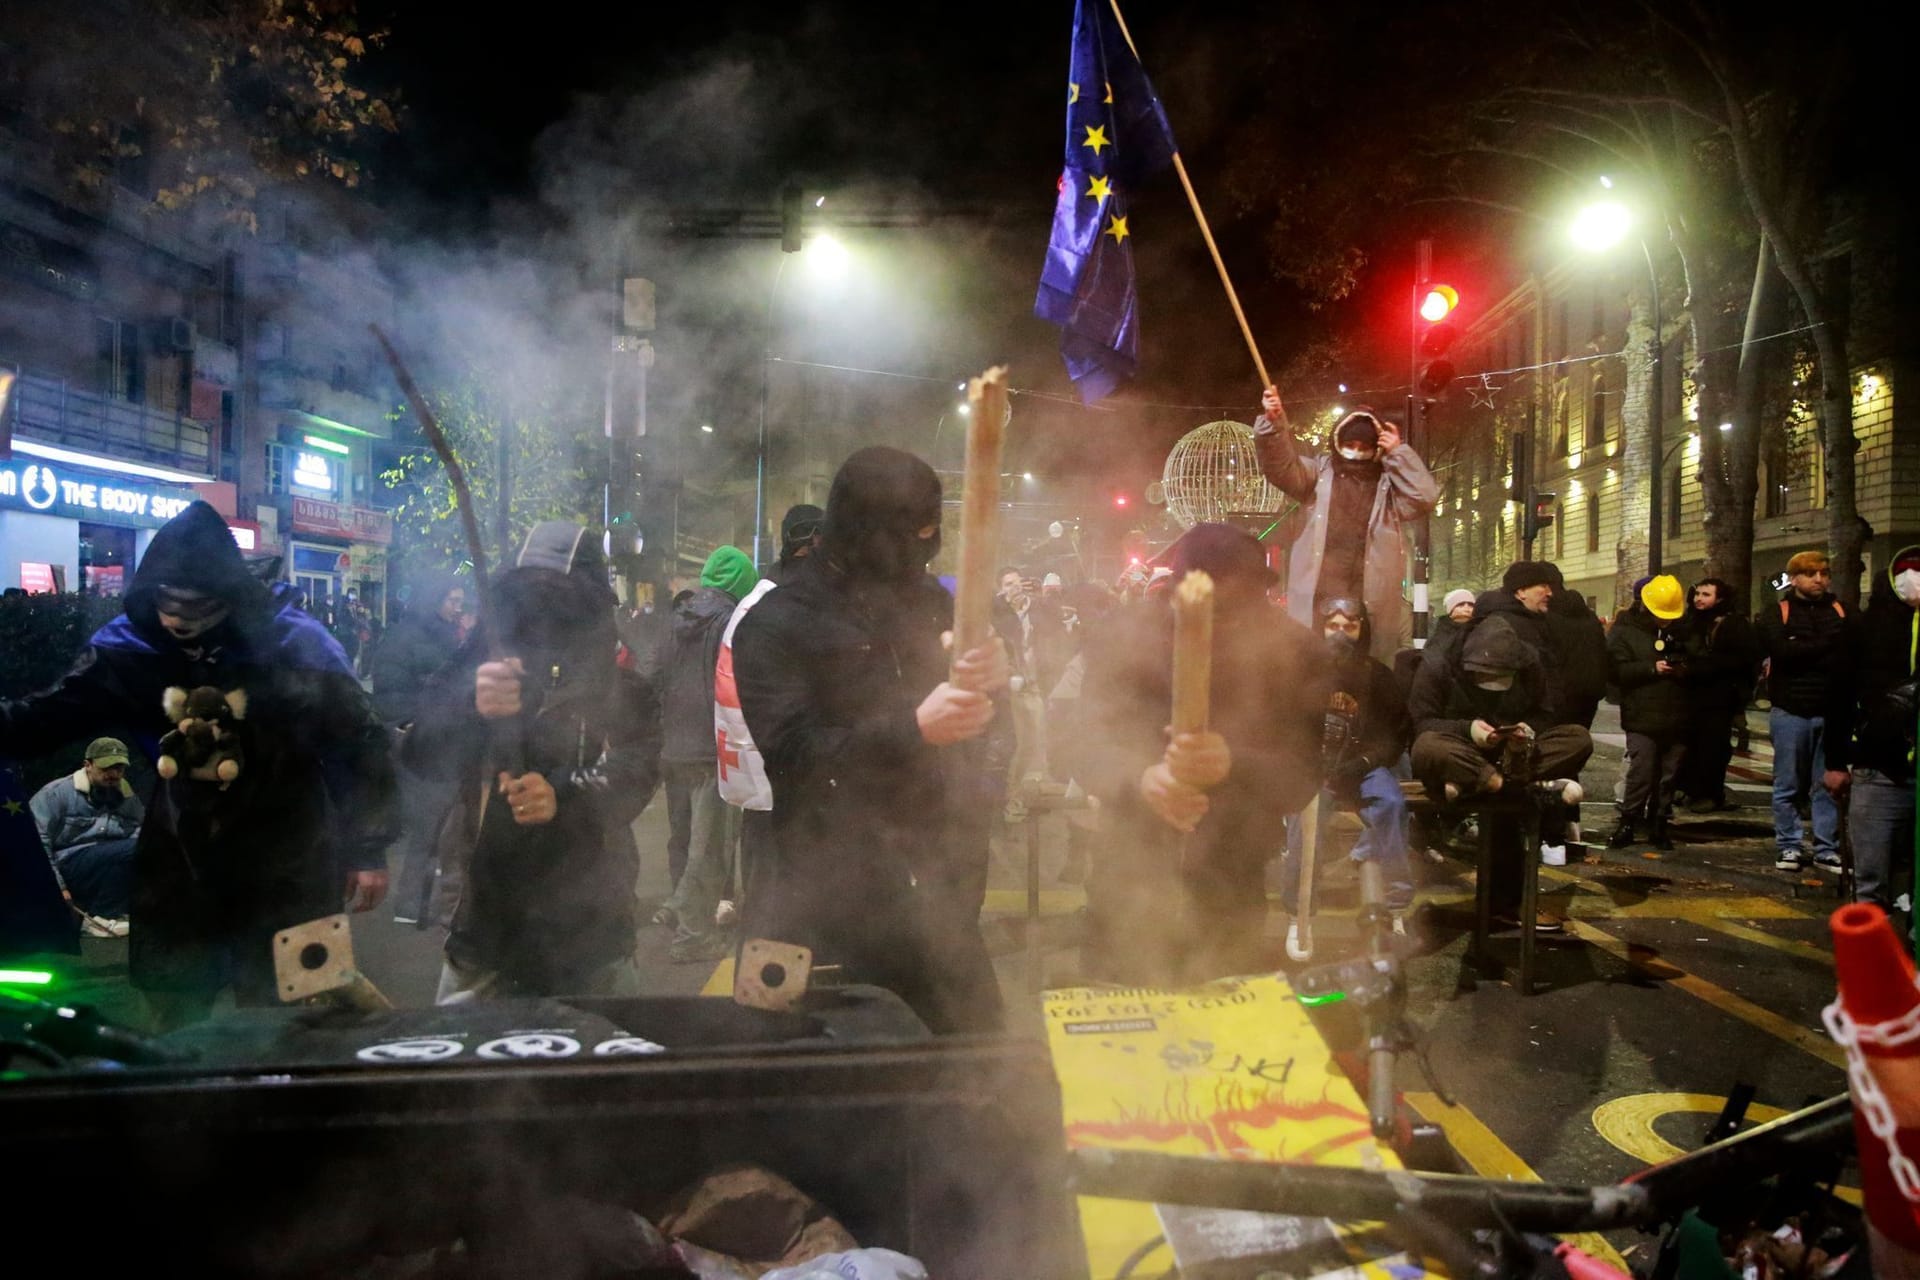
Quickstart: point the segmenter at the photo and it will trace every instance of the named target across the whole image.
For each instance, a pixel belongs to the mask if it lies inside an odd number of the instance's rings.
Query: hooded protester
[[[656,923],[676,926],[669,956],[677,963],[717,960],[730,949],[729,939],[715,916],[729,882],[736,878],[733,853],[738,834],[738,811],[720,797],[714,719],[715,669],[723,634],[734,609],[759,580],[750,558],[738,548],[723,545],[712,552],[703,567],[699,586],[675,597],[672,629],[660,671],[662,743],[661,759],[669,808],[669,867],[675,881],[672,895],[653,917]]]
[[[1730,807],[1725,781],[1732,754],[1731,728],[1736,720],[1743,722],[1759,659],[1756,635],[1746,615],[1734,608],[1735,594],[1730,584],[1714,577],[1694,584],[1686,626],[1692,642],[1691,660],[1686,678],[1689,730],[1677,788],[1691,799],[1690,810],[1699,814]]]
[[[1211,575],[1215,586],[1210,726],[1204,733],[1166,735],[1172,693],[1173,613],[1165,598],[1122,610],[1089,643],[1083,699],[1085,782],[1101,801],[1108,822],[1107,837],[1088,882],[1089,933],[1084,966],[1096,980],[1155,986],[1183,985],[1272,967],[1263,939],[1266,916],[1264,865],[1280,849],[1284,819],[1301,810],[1320,787],[1319,745],[1327,690],[1314,674],[1324,663],[1310,636],[1267,602],[1273,579],[1262,547],[1252,536],[1223,524],[1202,523],[1189,530],[1168,552],[1176,584],[1195,568]]]
[[[1867,607],[1830,684],[1825,721],[1827,730],[1824,787],[1837,799],[1846,796],[1855,872],[1855,899],[1891,908],[1896,874],[1912,865],[1910,856],[1916,847],[1915,802],[1916,734],[1920,713],[1916,687],[1920,682],[1920,544],[1896,551],[1885,573],[1876,576]]]
[[[763,576],[778,583],[793,571],[797,562],[815,553],[821,542],[826,512],[816,505],[800,503],[789,508],[781,521],[781,546],[778,564]]]
[[[1617,616],[1607,641],[1613,681],[1620,690],[1621,722],[1626,738],[1625,784],[1618,826],[1609,841],[1609,848],[1625,848],[1635,843],[1637,824],[1658,851],[1673,848],[1667,826],[1677,772],[1685,749],[1690,701],[1686,684],[1692,657],[1691,639],[1682,623],[1687,604],[1679,581],[1669,574],[1645,579],[1635,592],[1635,605]]]
[[[1810,809],[1814,864],[1835,871],[1843,866],[1838,850],[1839,811],[1835,800],[1821,783],[1825,770],[1825,715],[1830,699],[1830,683],[1839,656],[1849,650],[1853,622],[1842,603],[1830,592],[1831,566],[1825,553],[1812,550],[1796,553],[1787,563],[1788,587],[1775,606],[1760,611],[1755,630],[1767,668],[1767,697],[1770,702],[1769,729],[1774,755],[1772,798],[1777,853],[1776,868],[1791,872],[1803,867],[1801,805]]]
[[[1362,406],[1347,414],[1336,427],[1327,454],[1301,453],[1301,443],[1285,432],[1286,417],[1277,389],[1268,387],[1254,428],[1256,454],[1263,477],[1311,513],[1292,544],[1286,610],[1294,620],[1310,628],[1322,603],[1331,598],[1361,599],[1368,607],[1374,626],[1371,654],[1385,663],[1411,643],[1411,614],[1401,589],[1406,565],[1405,527],[1433,510],[1439,488],[1422,460],[1403,444],[1398,429]]]
[[[1369,655],[1367,607],[1359,601],[1331,600],[1324,604],[1319,625],[1327,660],[1327,692],[1351,699],[1356,709],[1342,718],[1329,713],[1320,739],[1328,790],[1336,800],[1356,807],[1363,829],[1351,852],[1354,862],[1374,861],[1381,867],[1388,909],[1396,914],[1395,931],[1405,931],[1397,917],[1412,906],[1414,888],[1407,853],[1407,806],[1399,781],[1392,771],[1412,740],[1405,699],[1393,672]],[[1291,914],[1298,892],[1301,823],[1289,823],[1287,874],[1283,886],[1283,903]]]
[[[548,521],[532,529],[513,566],[494,577],[486,611],[463,653],[438,679],[401,751],[407,768],[447,781],[461,798],[442,837],[443,861],[458,865],[458,878],[442,875],[443,890],[457,884],[437,1001],[443,1005],[496,996],[636,993],[634,898],[639,859],[632,841],[607,838],[643,811],[658,782],[659,716],[653,688],[643,676],[615,667],[614,600],[595,544],[578,525]]]
[[[1531,741],[1532,772],[1548,802],[1541,815],[1541,858],[1550,866],[1565,862],[1565,828],[1583,793],[1575,779],[1592,752],[1592,738],[1583,726],[1560,723],[1549,699],[1538,651],[1520,636],[1509,617],[1499,616],[1478,622],[1455,656],[1441,664],[1422,664],[1409,705],[1415,736],[1412,749],[1413,772],[1431,794],[1450,803],[1463,797],[1496,794],[1506,787],[1501,761],[1510,740]],[[1522,851],[1502,844],[1496,868],[1496,907],[1510,914],[1519,894],[1518,868],[1511,859]],[[1559,929],[1559,921],[1543,912],[1535,927]]]
[[[771,782],[774,841],[770,865],[758,870],[741,912],[746,935],[808,946],[817,964],[838,964],[847,980],[883,985],[902,997],[936,1033],[995,1029],[1000,1023],[1000,992],[979,930],[977,900],[969,917],[963,889],[985,860],[985,841],[964,821],[988,772],[983,742],[1008,676],[1006,656],[997,641],[950,662],[942,639],[953,623],[953,599],[926,571],[940,544],[941,486],[931,466],[901,450],[875,446],[856,452],[842,465],[831,486],[821,546],[742,617],[732,637],[733,669],[741,710]]]
[[[193,779],[187,771],[157,783],[134,850],[130,971],[163,1026],[205,1018],[218,992],[230,985],[241,1004],[272,1003],[276,998],[272,945],[275,931],[339,911],[344,898],[356,912],[372,909],[387,891],[384,851],[392,836],[393,777],[384,736],[341,648],[318,622],[293,606],[290,586],[269,588],[249,571],[223,518],[205,502],[195,502],[156,533],[125,597],[125,612],[94,634],[80,662],[53,690],[0,706],[0,754],[29,757],[119,724],[136,730],[150,755],[169,725],[162,704],[168,688],[216,687],[244,702],[245,768],[227,785]]]

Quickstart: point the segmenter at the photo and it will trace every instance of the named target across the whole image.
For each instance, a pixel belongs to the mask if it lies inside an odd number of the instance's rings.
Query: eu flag
[[[1062,355],[1084,403],[1093,403],[1109,394],[1137,369],[1138,333],[1136,284],[1127,211],[1130,195],[1143,180],[1169,164],[1176,149],[1166,115],[1140,64],[1103,0],[1077,0],[1069,72],[1065,159],[1049,246],[1035,302],[1036,315],[1062,327]]]

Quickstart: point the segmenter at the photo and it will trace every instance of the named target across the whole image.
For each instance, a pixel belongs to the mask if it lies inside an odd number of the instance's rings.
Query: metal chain
[[[1853,1095],[1874,1136],[1886,1147],[1889,1168],[1903,1196],[1911,1203],[1920,1204],[1920,1166],[1900,1149],[1897,1124],[1890,1102],[1879,1085],[1860,1046],[1865,1043],[1884,1048],[1900,1047],[1920,1040],[1920,1003],[1899,1017],[1886,1022],[1862,1025],[1854,1022],[1837,1000],[1822,1011],[1823,1020],[1833,1039],[1842,1046],[1847,1058],[1849,1081]]]

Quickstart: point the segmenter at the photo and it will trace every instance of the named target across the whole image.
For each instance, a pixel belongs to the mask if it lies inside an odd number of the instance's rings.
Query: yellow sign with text
[[[1394,1155],[1374,1141],[1363,1101],[1332,1060],[1324,1042],[1284,978],[1273,975],[1224,980],[1191,989],[1075,988],[1046,992],[1044,1010],[1052,1058],[1061,1087],[1068,1146],[1112,1148],[1231,1160],[1379,1168],[1398,1167]],[[1133,1202],[1082,1197],[1079,1206],[1093,1280],[1165,1273],[1182,1244],[1182,1234],[1206,1231],[1193,1215]],[[1333,1268],[1316,1265],[1313,1274],[1406,1278],[1426,1272],[1376,1236],[1318,1220],[1292,1220],[1316,1261],[1337,1254]]]

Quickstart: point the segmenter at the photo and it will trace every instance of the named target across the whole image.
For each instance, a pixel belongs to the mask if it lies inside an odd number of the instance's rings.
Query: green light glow
[[[1347,998],[1345,992],[1335,991],[1318,995],[1302,995],[1297,997],[1300,1004],[1311,1007],[1340,1002]]]
[[[302,435],[303,442],[310,447],[344,456],[351,456],[351,450],[349,446],[330,440],[312,435]]]
[[[48,985],[52,983],[54,976],[51,972],[19,969],[0,969],[0,984],[11,985]]]

